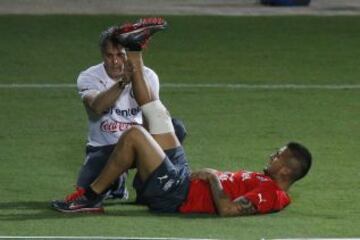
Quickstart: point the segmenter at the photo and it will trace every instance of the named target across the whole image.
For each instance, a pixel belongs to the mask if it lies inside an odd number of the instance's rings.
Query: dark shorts
[[[158,212],[176,212],[178,208],[186,198],[188,191],[190,181],[189,176],[190,174],[186,158],[183,147],[179,147],[174,149],[166,150],[166,157],[163,162],[152,174],[145,182],[142,182],[138,175],[135,176],[133,185],[137,193],[137,203],[145,204],[152,210]]]
[[[110,145],[106,146],[97,147],[87,146],[86,149],[86,154],[85,161],[80,170],[77,181],[77,186],[85,188],[87,187],[98,177],[108,161],[112,152],[114,151],[115,145]],[[125,183],[124,180],[127,176],[120,176],[118,181]]]

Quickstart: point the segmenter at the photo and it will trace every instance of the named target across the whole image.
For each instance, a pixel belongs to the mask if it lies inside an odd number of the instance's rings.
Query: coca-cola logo
[[[101,131],[109,133],[118,132],[120,131],[121,132],[126,130],[130,128],[135,125],[139,125],[136,123],[130,123],[122,122],[110,121],[106,120],[101,123],[100,128]]]

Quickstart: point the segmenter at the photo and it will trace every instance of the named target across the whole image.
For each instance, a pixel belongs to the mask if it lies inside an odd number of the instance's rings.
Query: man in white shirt
[[[101,33],[99,44],[102,56],[103,62],[97,65],[91,67],[80,73],[77,82],[78,90],[85,107],[88,117],[88,124],[89,130],[87,140],[85,161],[80,170],[77,182],[77,188],[86,188],[97,178],[106,164],[120,136],[128,129],[135,125],[142,125],[143,123],[141,111],[134,97],[131,81],[130,66],[126,63],[127,59],[125,49],[113,38],[116,27],[111,27]],[[108,192],[108,197],[115,198],[126,199],[128,195],[125,183],[127,173],[124,173],[111,187]],[[149,68],[144,67],[144,74],[154,96],[159,96],[159,80],[157,74]],[[180,142],[185,137],[186,131],[181,121],[173,119],[174,126],[177,131]],[[66,199],[70,199],[74,197],[75,192],[67,196]]]

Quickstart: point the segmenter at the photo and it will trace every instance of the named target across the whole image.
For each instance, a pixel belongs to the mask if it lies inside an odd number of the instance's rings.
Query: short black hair
[[[310,152],[306,147],[299,143],[295,142],[290,142],[286,145],[293,155],[294,159],[296,160],[300,167],[298,169],[294,174],[294,179],[293,177],[294,182],[306,176],[310,169],[312,164],[312,156]]]
[[[103,53],[108,43],[110,43],[114,46],[120,45],[120,44],[116,37],[116,31],[118,31],[119,27],[115,26],[111,26],[105,30],[100,34],[99,42],[99,46],[102,53]]]

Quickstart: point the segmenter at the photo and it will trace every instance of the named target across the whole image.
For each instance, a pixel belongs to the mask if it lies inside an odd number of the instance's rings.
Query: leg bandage
[[[143,114],[148,123],[149,127],[149,132],[152,134],[161,134],[165,133],[174,132],[174,129],[170,115],[166,108],[161,102],[160,100],[156,100],[151,102],[150,102],[140,107],[143,113]]]

